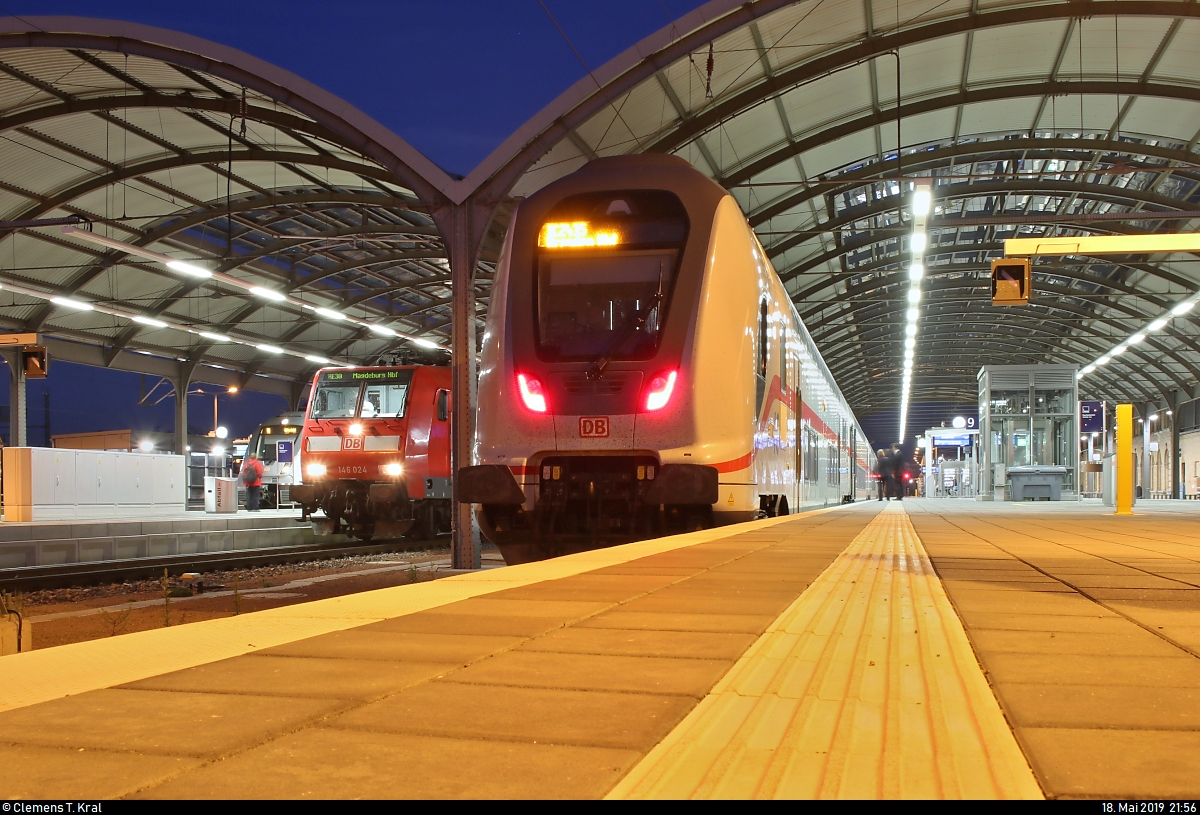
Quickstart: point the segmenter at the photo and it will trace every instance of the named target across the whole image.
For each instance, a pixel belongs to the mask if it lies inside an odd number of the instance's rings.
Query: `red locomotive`
[[[303,484],[291,487],[291,498],[302,506],[304,519],[320,509],[325,519],[312,519],[317,534],[345,533],[364,540],[399,537],[408,534],[427,539],[450,526],[450,400],[451,372],[447,367],[408,365],[398,366],[322,369],[315,376],[303,431]]]

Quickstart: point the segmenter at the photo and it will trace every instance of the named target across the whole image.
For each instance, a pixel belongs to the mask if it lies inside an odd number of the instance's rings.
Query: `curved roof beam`
[[[1121,324],[1121,318],[1110,315],[1096,316],[1085,309],[1060,304],[1045,307],[1045,313],[1022,324],[1020,336],[1031,342],[1040,342],[1043,335],[1050,334],[1064,352],[1082,346],[1081,359],[1086,364],[1109,350],[1123,338],[1144,326],[1144,322],[1131,329]],[[861,346],[886,343],[892,357],[899,358],[904,338],[902,322],[896,317],[902,309],[886,304],[869,312],[843,313],[826,321],[832,328],[820,336],[820,341],[827,349],[826,354],[831,360],[830,367],[841,371],[845,365],[861,365]],[[947,327],[956,335],[971,333],[981,335],[981,341],[1004,325],[1001,311],[990,307],[978,309],[979,298],[940,298],[931,303],[917,341],[918,359],[936,358],[947,350],[936,345],[936,338]],[[1168,347],[1160,336],[1150,335],[1141,346],[1131,346],[1130,352],[1145,357],[1146,367],[1131,370],[1130,376],[1144,376],[1147,368],[1155,369],[1181,389],[1187,385],[1165,362],[1169,361],[1194,378],[1200,379],[1197,366],[1182,355],[1184,351],[1198,352],[1195,339],[1175,329],[1169,336],[1184,347]],[[1116,328],[1115,336],[1096,328],[1096,322]],[[963,304],[969,307],[957,311],[952,308]],[[1147,356],[1147,349],[1154,349],[1155,355]],[[1079,318],[1091,320],[1085,325]],[[1133,311],[1114,306],[1118,310]]]
[[[262,199],[245,199],[228,204],[218,201],[199,211],[193,210],[165,219],[156,227],[143,232],[129,243],[148,248],[161,241],[169,241],[180,233],[232,212],[248,212],[265,207]],[[71,243],[73,249],[99,255],[102,259],[84,269],[70,281],[68,293],[77,293],[114,265],[130,262],[126,253],[110,250],[103,253]],[[271,197],[272,200],[292,206],[304,206],[317,204],[366,203],[360,193],[333,193],[321,190]],[[180,282],[176,288],[148,309],[156,315],[161,313],[201,286],[210,285],[209,281],[187,279]],[[179,280],[178,276],[160,268],[155,264],[147,264],[143,267],[170,280]],[[367,196],[372,204],[387,204],[381,193]],[[230,260],[232,269],[240,265],[242,255]],[[190,251],[197,251],[193,245],[179,242]],[[291,281],[275,277],[275,282],[285,284]],[[268,277],[269,273],[257,269],[256,273]],[[324,238],[323,233],[309,237]],[[261,255],[250,260],[260,260]]]
[[[1086,309],[1063,302],[1031,302],[1029,307],[1047,311],[1046,315],[1030,321],[1027,327],[1030,334],[1044,332],[1046,323],[1055,319],[1055,312],[1065,312],[1074,318],[1086,318],[1090,323],[1076,323],[1059,335],[1060,346],[1077,340],[1079,331],[1096,336],[1101,342],[1097,353],[1102,354],[1122,339],[1143,327],[1145,323],[1162,312],[1145,314],[1116,300],[1106,303],[1107,308],[1125,314],[1124,318],[1108,314],[1098,315]],[[901,336],[895,341],[902,342],[904,321],[898,318],[908,306],[893,305],[894,301],[889,300],[878,306],[838,313],[837,317],[852,316],[856,322],[843,322],[836,330],[822,334],[822,341],[835,341],[842,331],[857,330],[859,339],[867,340],[866,332],[893,329]],[[998,317],[1005,312],[982,297],[952,297],[940,296],[927,302],[924,326],[939,325],[943,320],[965,318],[976,320],[989,316]],[[1178,352],[1162,345],[1151,335],[1145,342],[1170,358],[1194,377],[1200,380],[1200,369],[1179,356]],[[980,284],[971,285],[964,280],[942,281],[928,289],[926,293],[985,288]],[[1070,299],[1076,299],[1076,294],[1064,287],[1043,283],[1043,290]],[[1200,355],[1200,345],[1190,337],[1178,336],[1178,341]],[[826,325],[832,325],[835,317],[828,317],[814,323],[810,329],[814,336]],[[1115,329],[1115,335],[1106,334],[1095,327],[1098,322]],[[946,308],[962,304],[975,307],[952,313]],[[1172,378],[1182,388],[1185,384],[1168,370],[1162,367],[1163,373]],[[956,324],[967,330],[976,330],[977,322]],[[1137,323],[1132,329],[1120,323],[1122,318]],[[883,325],[865,325],[882,319],[888,320]],[[1159,361],[1147,360],[1150,365],[1159,366]],[[918,335],[925,336],[923,328]]]
[[[1155,214],[1169,215],[1174,211],[1180,211],[1187,202],[1134,188],[1088,182],[1075,182],[1052,179],[999,179],[995,181],[977,181],[947,184],[935,184],[932,189],[934,203],[992,197],[1036,195],[1057,196],[1067,199],[1074,195],[1087,201],[1130,206],[1141,204],[1161,208],[1128,213],[1132,220],[1142,214],[1141,220],[1152,220]],[[841,229],[856,222],[896,211],[898,203],[897,198],[882,198],[843,211],[837,217],[812,226],[825,230]],[[1061,225],[1086,231],[1128,234],[1146,234],[1145,230],[1119,230],[1120,221],[1083,222],[1073,223],[1072,216],[1084,217],[1087,213],[1067,213],[1047,212],[1038,215],[1061,215]],[[959,228],[977,228],[977,225],[956,225],[955,221],[974,217],[971,212],[960,215],[932,217],[926,222],[926,232]],[[810,234],[797,234],[764,247],[772,258],[817,238]],[[1023,213],[997,212],[980,213],[978,217],[1012,218],[1013,223],[1019,224]],[[875,243],[894,241],[897,233],[893,230],[882,237],[873,239],[866,244],[855,244],[854,248]]]
[[[776,71],[762,81],[716,102],[649,144],[645,151],[672,152],[726,120],[793,88],[843,67],[908,47],[959,34],[1026,23],[1081,17],[1093,18],[1115,16],[1127,19],[1143,18],[1200,19],[1200,7],[1193,3],[1118,0],[1102,3],[1072,0],[1065,2],[983,11],[973,8],[960,16],[911,25],[896,32],[865,37],[831,53],[826,53],[795,66]],[[1151,95],[1147,83],[1119,82],[1124,94]],[[1027,86],[1042,89],[1025,95],[1042,96],[1061,93],[1056,81]],[[1112,83],[1085,83],[1073,84],[1075,94],[1081,86],[1095,86],[1091,93],[1113,94]],[[986,89],[974,89],[960,95],[968,98],[962,104],[987,100]],[[896,111],[892,108],[873,116],[882,124],[895,121]],[[738,177],[748,171],[743,168]],[[732,184],[733,175],[726,178]]]
[[[216,77],[256,92],[284,104],[328,128],[335,142],[371,158],[397,176],[427,204],[441,205],[453,180],[442,170],[385,127],[341,99],[287,71],[235,49],[175,31],[118,21],[70,17],[36,17],[24,19],[10,17],[0,19],[0,52],[7,48],[78,49],[140,56]]]
[[[973,164],[982,161],[1042,160],[1093,161],[1108,157],[1116,159],[1123,155],[1146,155],[1172,162],[1194,165],[1200,157],[1190,151],[1141,143],[1103,139],[1074,139],[1023,137],[1016,139],[991,139],[984,141],[960,141],[931,150],[906,154],[900,165],[894,155],[853,171],[827,173],[822,178],[837,184],[797,184],[801,189],[795,193],[773,200],[750,212],[747,219],[755,226],[817,198],[839,195],[892,177],[902,167],[906,178],[911,179],[921,173],[945,169],[947,160],[954,159],[956,164]],[[1134,168],[1138,172],[1179,172],[1181,168],[1168,165]],[[1074,171],[1058,171],[1049,174],[1087,174],[1096,172],[1082,169]],[[754,182],[747,182],[745,186],[752,189]],[[939,177],[935,174],[929,177],[936,182]]]
[[[868,235],[807,258],[781,270],[777,270],[781,279],[786,282],[841,256],[873,246],[896,240],[897,233],[893,232],[890,236],[876,237]],[[963,254],[977,252],[1003,252],[1003,241],[992,241],[987,243],[967,244],[931,244],[925,253],[927,271],[931,274],[938,274],[938,269],[929,262],[929,258],[947,254]],[[1107,264],[1139,269],[1185,289],[1195,290],[1195,282],[1168,270],[1148,264],[1137,264],[1106,259]],[[1069,216],[1064,216],[1063,225],[1078,230],[1092,233],[1133,235],[1150,234],[1142,230],[1120,229],[1120,222],[1095,222],[1071,223]],[[886,265],[903,263],[908,259],[902,254],[880,259]],[[955,229],[952,218],[933,225],[930,229]],[[865,266],[853,268],[839,274],[852,276],[866,272]],[[1012,220],[1019,221],[1019,215],[1014,214]],[[797,293],[793,299],[801,298],[801,293]]]

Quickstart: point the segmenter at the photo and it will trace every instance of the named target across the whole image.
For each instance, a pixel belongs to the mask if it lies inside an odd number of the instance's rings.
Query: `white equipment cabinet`
[[[24,447],[3,449],[3,468],[4,521],[78,520],[185,513],[186,470],[183,456],[172,455]]]

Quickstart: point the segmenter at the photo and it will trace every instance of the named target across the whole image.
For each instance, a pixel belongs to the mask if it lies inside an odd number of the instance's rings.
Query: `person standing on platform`
[[[905,489],[903,481],[903,476],[906,470],[906,459],[899,443],[894,443],[891,447],[889,477],[889,487],[891,494],[895,496],[897,500],[902,500]]]
[[[875,469],[875,473],[877,482],[878,498],[879,501],[883,502],[886,494],[890,499],[889,482],[891,467],[891,461],[884,449],[880,449],[876,451],[877,459]]]
[[[243,483],[247,488],[247,497],[246,506],[248,511],[259,511],[261,498],[261,490],[263,471],[263,466],[254,452],[249,452],[246,457],[241,469],[241,478]]]

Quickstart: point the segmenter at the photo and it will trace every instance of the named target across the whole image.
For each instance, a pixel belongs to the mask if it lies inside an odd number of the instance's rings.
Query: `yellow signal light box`
[[[993,305],[1007,306],[1028,304],[1031,292],[1031,261],[1027,258],[1000,258],[992,261],[991,268],[991,293]]]

